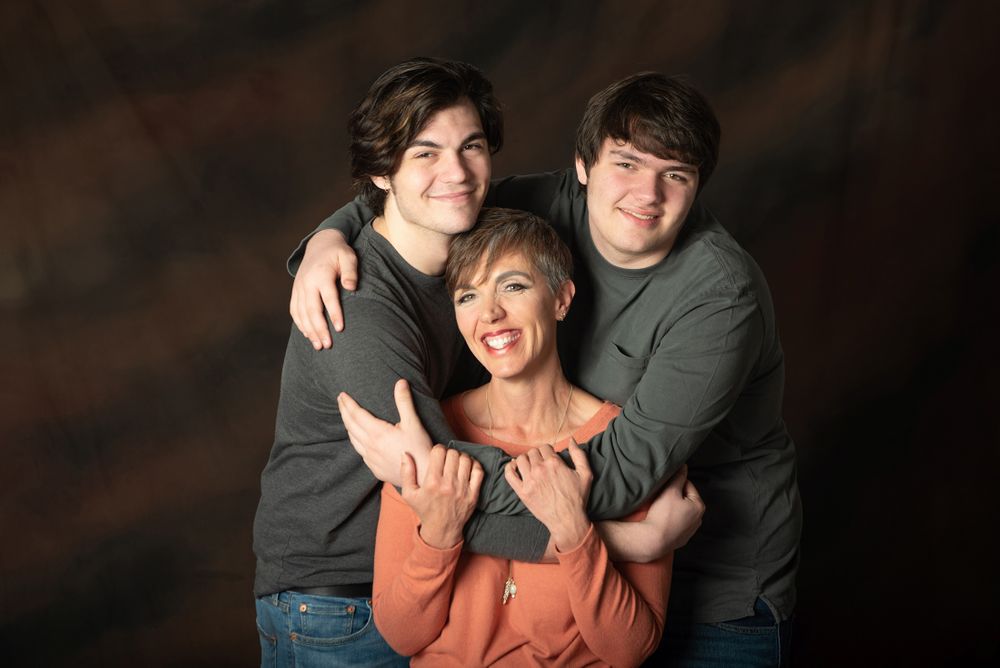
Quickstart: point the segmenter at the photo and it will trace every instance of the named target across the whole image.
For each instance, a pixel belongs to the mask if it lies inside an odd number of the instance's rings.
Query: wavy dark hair
[[[388,69],[377,78],[349,118],[348,127],[350,142],[349,150],[353,182],[367,205],[381,216],[387,194],[372,183],[370,177],[391,175],[397,170],[402,154],[434,114],[441,110],[469,100],[478,113],[491,155],[500,150],[503,142],[503,123],[502,112],[491,83],[477,67],[465,63],[434,58],[418,57],[401,63]]]

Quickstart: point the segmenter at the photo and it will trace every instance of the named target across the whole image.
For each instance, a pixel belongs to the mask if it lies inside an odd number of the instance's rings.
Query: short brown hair
[[[485,273],[489,274],[494,264],[508,253],[519,253],[533,265],[544,277],[553,294],[572,276],[573,262],[569,249],[550,225],[540,218],[530,213],[518,210],[502,208],[483,208],[475,227],[454,237],[450,248],[445,274],[446,285],[449,293],[454,293],[459,286],[471,283],[476,278],[473,274],[479,267],[481,261],[485,258]]]
[[[500,105],[493,93],[493,86],[478,68],[461,62],[421,57],[408,60],[386,70],[371,86],[366,95],[350,115],[348,126],[350,141],[349,150],[353,182],[367,205],[379,216],[383,211],[387,194],[372,183],[370,177],[391,175],[397,170],[402,154],[434,114],[468,99],[477,111],[491,155],[500,150],[503,142],[503,121]]]
[[[673,159],[696,165],[699,171],[699,191],[708,181],[717,163],[721,133],[720,125],[706,98],[683,78],[644,71],[614,83],[591,97],[577,131],[576,152],[588,172],[597,159],[605,138],[632,143],[637,149],[664,159]]]

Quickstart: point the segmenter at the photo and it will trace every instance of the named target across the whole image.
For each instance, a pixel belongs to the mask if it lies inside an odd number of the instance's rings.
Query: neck
[[[444,272],[451,240],[451,235],[433,231],[406,221],[396,211],[391,210],[387,201],[385,213],[373,222],[374,229],[388,241],[405,261],[418,271],[428,276],[441,276]]]
[[[561,439],[569,424],[567,418],[573,394],[573,387],[560,371],[544,381],[534,379],[530,382],[513,379],[492,378],[485,388],[487,408],[486,430],[502,440],[520,443],[553,443]]]

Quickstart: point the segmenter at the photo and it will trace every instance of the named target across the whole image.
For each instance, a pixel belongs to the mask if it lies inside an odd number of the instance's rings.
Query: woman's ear
[[[575,285],[572,280],[566,280],[560,287],[556,293],[555,298],[555,311],[556,319],[562,321],[566,316],[575,295]]]

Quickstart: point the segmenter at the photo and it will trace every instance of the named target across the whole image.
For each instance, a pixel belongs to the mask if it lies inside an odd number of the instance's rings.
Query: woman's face
[[[553,368],[550,363],[557,361],[556,338],[557,317],[568,309],[573,293],[573,283],[568,281],[553,295],[543,275],[519,253],[509,253],[496,261],[487,276],[483,272],[485,261],[481,261],[473,276],[472,285],[461,286],[452,294],[459,329],[473,354],[495,378],[530,377],[539,370]]]

